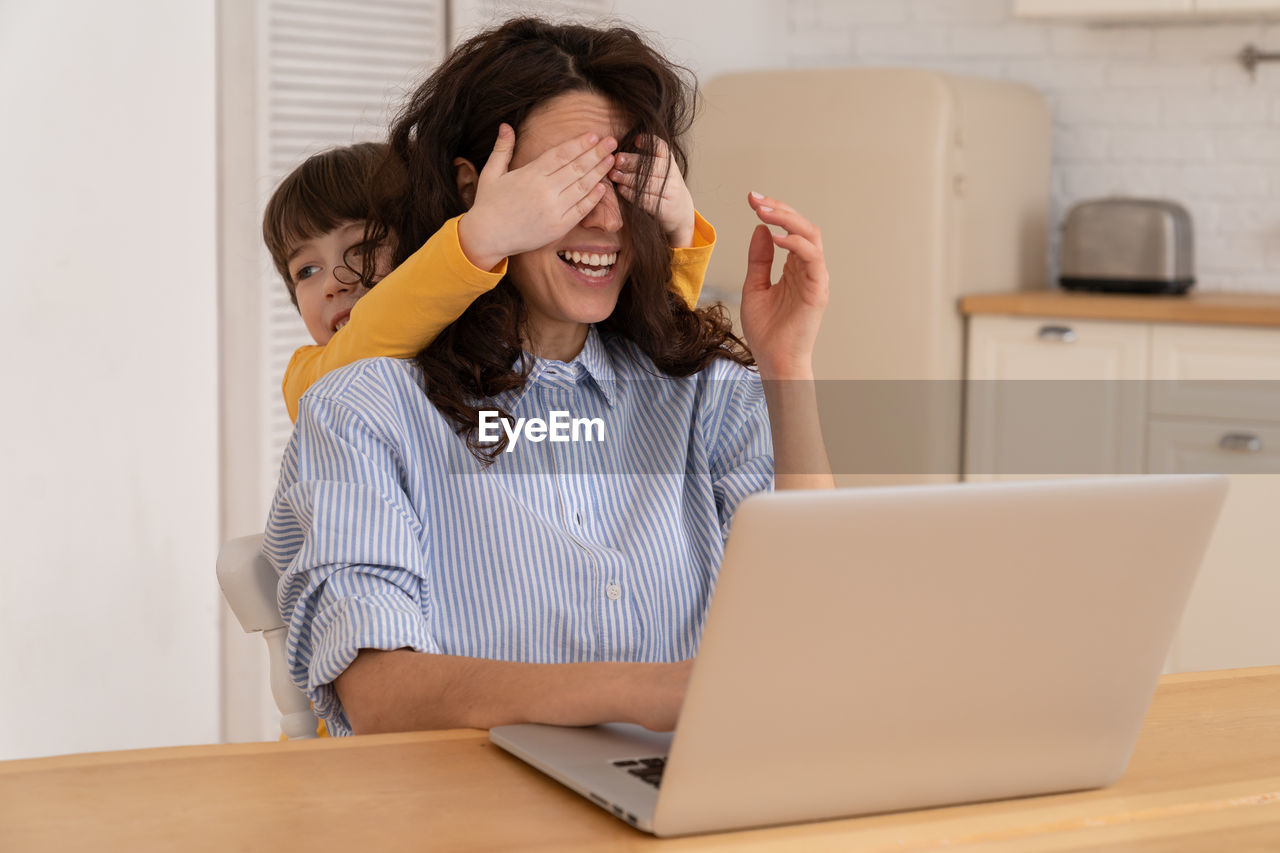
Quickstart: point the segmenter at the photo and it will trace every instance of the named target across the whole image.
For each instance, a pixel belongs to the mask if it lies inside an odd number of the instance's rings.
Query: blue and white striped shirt
[[[303,396],[266,529],[265,553],[281,573],[279,605],[287,626],[291,677],[311,698],[335,735],[351,732],[331,684],[363,648],[398,649],[524,662],[675,661],[694,656],[731,518],[744,497],[772,487],[773,463],[768,417],[759,375],[723,358],[689,378],[667,377],[632,343],[590,330],[584,350],[570,363],[536,359],[527,385],[495,400],[514,417],[550,419],[552,411],[603,421],[603,441],[536,442],[523,435],[489,467],[482,466],[421,389],[422,375],[413,363],[394,359],[363,360],[325,376]]]

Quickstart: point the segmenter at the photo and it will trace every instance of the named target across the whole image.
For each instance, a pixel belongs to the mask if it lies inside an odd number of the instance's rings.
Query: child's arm
[[[681,297],[690,309],[696,308],[704,282],[711,255],[715,245],[716,233],[712,225],[695,211],[693,244],[686,248],[674,248],[672,255],[672,290]]]
[[[621,197],[657,216],[672,249],[672,289],[691,309],[696,307],[715,241],[715,229],[695,211],[691,195],[665,141],[655,137],[645,137],[636,141],[638,146],[649,150],[653,160],[649,177],[644,186],[638,188],[640,156],[623,152],[616,156],[616,166],[609,176]]]
[[[361,359],[380,356],[411,358],[428,345],[480,295],[494,287],[507,271],[505,258],[491,272],[477,268],[463,254],[458,236],[459,216],[449,221],[401,265],[391,272],[354,305],[348,324],[336,332],[326,345],[304,347],[295,352],[285,372],[282,391],[291,420],[296,420],[299,397],[325,373]]]

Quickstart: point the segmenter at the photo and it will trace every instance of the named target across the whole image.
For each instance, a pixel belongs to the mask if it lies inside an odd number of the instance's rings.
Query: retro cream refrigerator
[[[718,229],[718,241],[704,290],[704,301],[722,299],[736,312],[754,216],[745,201],[752,189],[785,200],[820,226],[831,276],[831,298],[815,353],[824,435],[841,486],[957,480],[961,471],[964,327],[956,302],[963,293],[1046,288],[1050,197],[1050,112],[1042,96],[1028,86],[914,69],[851,68],[740,73],[713,78],[704,86],[702,107],[694,128],[689,182],[698,208]]]

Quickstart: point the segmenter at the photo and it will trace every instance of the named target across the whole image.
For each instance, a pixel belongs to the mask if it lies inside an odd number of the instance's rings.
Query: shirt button
[[[621,587],[615,582],[609,582],[606,588],[606,594],[609,599],[615,601],[619,599],[621,595]]]

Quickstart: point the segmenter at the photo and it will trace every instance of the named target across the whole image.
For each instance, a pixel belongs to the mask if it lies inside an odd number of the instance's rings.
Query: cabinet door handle
[[[1072,343],[1076,341],[1076,334],[1073,329],[1067,326],[1053,325],[1045,325],[1040,328],[1037,333],[1037,339],[1044,341],[1050,341],[1064,343]]]
[[[1233,452],[1258,453],[1262,451],[1262,442],[1258,436],[1247,433],[1228,433],[1221,436],[1218,443],[1220,449]]]

